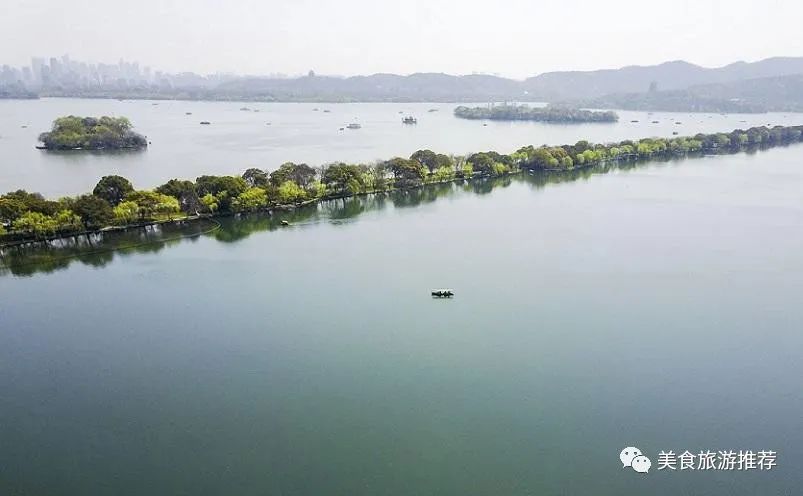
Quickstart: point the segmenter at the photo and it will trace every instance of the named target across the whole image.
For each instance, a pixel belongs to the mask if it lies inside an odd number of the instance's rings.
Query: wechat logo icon
[[[651,466],[651,462],[650,459],[642,454],[641,450],[635,447],[625,447],[620,453],[620,460],[623,464],[623,468],[630,467],[635,471],[641,473],[648,473]]]

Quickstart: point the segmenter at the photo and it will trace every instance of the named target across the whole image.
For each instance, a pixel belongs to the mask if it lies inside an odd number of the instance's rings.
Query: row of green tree
[[[544,122],[573,123],[600,122],[618,122],[618,115],[612,111],[593,111],[559,105],[551,105],[544,107],[531,107],[527,105],[514,105],[504,104],[484,107],[473,107],[459,106],[454,109],[454,115],[459,118],[472,119],[507,120],[524,120]]]
[[[803,134],[803,126],[777,126],[770,128],[762,126],[744,130],[738,129],[728,133],[697,134],[691,137],[682,136],[670,138],[646,138],[638,140],[625,140],[613,143],[597,144],[581,141],[573,145],[535,147],[531,146],[521,148],[510,156],[519,167],[534,170],[569,170],[579,167],[584,167],[607,161],[632,160],[644,160],[660,157],[680,156],[692,153],[712,154],[717,153],[734,153],[747,148],[769,147],[801,141]]]
[[[119,225],[129,225],[203,214],[226,214],[255,211],[325,199],[419,187],[427,184],[479,177],[498,177],[524,169],[535,170],[569,171],[602,163],[670,157],[694,153],[732,153],[746,148],[774,146],[801,141],[803,126],[758,127],[726,133],[700,134],[692,137],[650,138],[602,144],[579,141],[573,145],[524,147],[509,155],[491,151],[462,156],[439,154],[429,150],[418,150],[408,158],[398,157],[369,164],[334,163],[315,168],[305,164],[285,163],[271,173],[252,167],[239,176],[200,176],[194,181],[174,179],[152,190],[135,190],[130,181],[120,176],[104,176],[90,194],[50,201],[39,194],[20,190],[0,196],[0,235],[4,240],[33,239]]]
[[[53,123],[51,131],[40,134],[39,139],[43,144],[44,148],[54,150],[72,150],[79,149],[102,150],[138,149],[147,147],[147,138],[133,131],[130,121],[124,117],[80,117],[72,115],[56,119]]]

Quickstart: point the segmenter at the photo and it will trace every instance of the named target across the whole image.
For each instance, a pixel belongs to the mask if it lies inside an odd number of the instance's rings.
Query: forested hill
[[[547,101],[600,97],[607,94],[646,92],[652,87],[658,90],[677,90],[699,85],[733,82],[748,79],[803,74],[803,57],[776,57],[752,63],[738,62],[717,68],[706,68],[683,61],[676,61],[650,66],[629,66],[618,69],[565,72],[550,72],[525,80],[523,84],[524,89],[533,95],[537,95]]]
[[[700,85],[728,83],[755,78],[784,76],[803,73],[803,57],[791,58],[779,57],[752,63],[739,62],[718,68],[706,68],[682,61],[669,62],[651,66],[631,66],[618,69],[546,73],[521,81],[486,75],[455,76],[437,73],[418,73],[407,76],[380,74],[344,78],[313,76],[291,79],[251,78],[226,82],[216,88],[215,92],[223,95],[282,100],[441,101],[469,101],[510,100],[551,102],[603,97],[610,94],[641,93],[650,90],[678,90]]]
[[[326,76],[309,76],[291,79],[271,78],[250,78],[231,81],[218,86],[214,91],[222,95],[245,96],[251,98],[283,100],[374,101],[477,101],[515,99],[521,99],[524,95],[522,82],[490,75],[476,75],[456,76],[439,73],[418,73],[406,76],[391,74],[380,74],[342,78]]]
[[[634,93],[616,93],[600,97],[566,101],[567,104],[581,107],[600,108],[614,108],[628,110],[677,111],[702,112],[749,113],[775,111],[794,111],[803,112],[803,73],[785,76],[748,79],[724,83],[697,85],[683,90],[653,91]]]

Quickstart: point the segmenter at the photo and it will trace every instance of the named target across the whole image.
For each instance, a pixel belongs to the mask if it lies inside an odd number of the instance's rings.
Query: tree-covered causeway
[[[523,147],[510,154],[488,151],[462,156],[439,154],[429,150],[419,150],[407,158],[397,157],[371,164],[334,163],[318,167],[287,162],[270,173],[257,168],[248,169],[240,176],[199,176],[194,181],[174,179],[151,190],[136,190],[128,180],[119,176],[104,176],[91,193],[54,200],[21,189],[0,196],[0,244],[43,239],[117,227],[134,226],[156,222],[286,208],[319,200],[421,187],[427,184],[511,174],[524,170],[566,172],[603,163],[657,159],[704,154],[727,154],[800,142],[803,135],[803,126],[762,126],[729,132],[670,138],[648,138],[601,144],[579,141],[575,145]]]

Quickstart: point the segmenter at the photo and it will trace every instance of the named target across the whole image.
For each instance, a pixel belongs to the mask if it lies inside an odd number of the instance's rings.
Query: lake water
[[[222,226],[196,225],[170,232],[134,233],[98,242],[74,260],[58,247],[29,261],[5,254],[21,265],[0,274],[0,494],[23,495],[489,495],[791,495],[803,486],[802,362],[803,338],[803,144],[756,153],[683,160],[565,176],[523,175],[491,181],[436,186],[413,192],[329,202],[283,216],[222,219]],[[258,118],[235,104],[164,103],[153,109],[139,102],[83,102],[94,109],[130,106],[155,115],[148,120],[126,111],[138,123],[153,123],[166,137],[184,133],[183,151],[170,150],[169,139],[136,158],[58,158],[20,147],[39,172],[49,164],[59,171],[30,180],[58,189],[88,188],[82,181],[60,184],[54,178],[74,169],[87,179],[107,172],[105,166],[137,169],[143,184],[171,176],[242,169],[245,156],[314,161],[314,156],[386,156],[423,146],[451,150],[515,147],[521,141],[571,142],[599,128],[630,134],[627,122],[605,128],[473,123],[453,120],[447,111],[424,115],[416,128],[402,128],[390,103],[386,122],[361,110],[363,130],[314,141],[325,126],[311,124],[294,138],[288,129],[277,150],[255,138],[240,120]],[[658,451],[776,450],[778,466],[770,471],[658,471]],[[226,139],[216,121],[206,142],[192,123],[173,131],[160,115],[169,105],[194,107],[193,122],[204,118],[199,108],[231,108]],[[621,467],[619,451],[633,444],[653,460],[646,476]],[[453,287],[455,299],[432,300],[430,288]],[[357,150],[338,140],[365,140],[376,131],[378,140]],[[456,126],[425,132],[430,117]],[[300,121],[316,117],[294,104]],[[131,246],[126,251],[108,252],[106,246]],[[280,218],[291,219],[292,227],[277,227]],[[391,134],[405,136],[393,149]],[[78,104],[28,102],[37,106]]]
[[[0,192],[23,188],[50,196],[72,195],[90,191],[102,175],[119,174],[131,179],[137,188],[152,188],[172,178],[193,179],[202,174],[239,174],[251,166],[271,170],[288,161],[306,162],[314,166],[335,161],[364,162],[409,155],[418,149],[429,148],[438,152],[460,154],[489,150],[509,153],[525,145],[570,144],[582,139],[598,142],[654,136],[671,136],[674,130],[682,135],[709,132],[729,131],[754,125],[803,123],[803,114],[758,114],[738,115],[653,113],[620,111],[620,122],[611,124],[598,123],[565,125],[525,122],[486,122],[458,119],[451,114],[455,104],[374,104],[330,104],[95,100],[69,99],[43,99],[27,101],[0,100]],[[147,151],[112,154],[97,154],[82,152],[55,153],[35,149],[39,132],[48,131],[54,118],[69,114],[126,116],[152,142]],[[402,125],[401,117],[410,114],[418,118],[418,125]],[[363,129],[339,131],[340,127],[356,120]],[[210,121],[210,126],[199,125],[199,121]],[[241,111],[242,106],[260,111]]]

